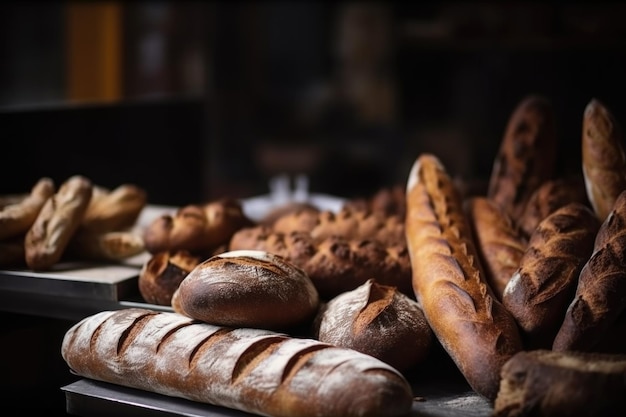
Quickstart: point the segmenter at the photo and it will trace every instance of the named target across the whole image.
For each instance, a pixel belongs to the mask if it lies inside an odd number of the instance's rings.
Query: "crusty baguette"
[[[311,339],[300,339],[262,329],[220,327],[196,321],[180,314],[132,308],[115,311],[104,311],[85,318],[67,331],[62,342],[61,354],[72,371],[80,376],[167,395],[227,407],[265,416],[280,417],[358,416],[387,417],[408,415],[412,405],[411,386],[397,370],[377,359],[353,350],[337,347]]]
[[[422,363],[429,354],[434,342],[432,331],[417,301],[398,291],[397,288],[378,284],[373,278],[353,290],[338,295],[323,306],[314,321],[314,337],[318,340],[337,346],[353,349],[380,359],[402,372]]]
[[[577,417],[602,416],[626,416],[626,355],[616,355],[576,352],[556,352],[548,350],[521,351],[512,357],[503,367],[501,384],[494,406],[493,417]]]
[[[70,240],[78,228],[90,201],[93,189],[91,181],[85,177],[78,174],[65,180],[54,195],[48,198],[39,213],[34,223],[28,231],[25,240],[25,256],[27,266],[33,270],[47,270],[60,260]]]
[[[513,219],[493,201],[483,196],[473,196],[464,201],[465,210],[476,244],[477,249],[485,272],[485,277],[498,300],[502,301],[502,295],[507,284],[519,266],[522,257],[526,249],[527,241],[514,224]]]
[[[600,224],[596,215],[588,206],[578,203],[570,203],[556,210],[543,219],[536,228],[522,257],[519,267],[505,288],[502,301],[505,307],[515,318],[519,326],[526,349],[550,349],[565,314],[566,309],[573,298],[581,269],[593,250],[594,240]]]
[[[279,255],[305,271],[316,287],[321,299],[328,300],[345,291],[353,290],[374,276],[380,284],[395,286],[402,292],[413,298],[414,296],[411,285],[411,266],[406,243],[388,247],[376,239],[361,239],[351,240],[339,235],[329,236],[322,240],[313,238],[309,232],[295,231],[288,233],[277,232],[272,228],[261,226],[240,229],[234,233],[229,244],[230,250],[262,250]]]
[[[556,171],[558,140],[556,133],[554,111],[551,103],[546,97],[535,95],[524,97],[514,110],[509,119],[497,154],[493,166],[488,185],[487,196],[494,201],[516,220],[519,216],[530,196],[541,183],[552,178]]]
[[[607,107],[597,99],[592,99],[585,108],[583,119],[582,144],[582,167],[588,197],[591,204],[601,221],[605,219],[611,210],[614,203],[619,194],[626,188],[626,155],[624,151],[624,138],[621,126]]]
[[[80,260],[99,261],[111,261],[115,262],[124,260],[142,253],[145,249],[143,238],[140,232],[126,231],[93,232],[79,227],[77,231],[70,240],[67,250],[68,254]]]
[[[133,184],[122,184],[111,191],[98,187],[94,187],[94,192],[91,200],[80,226],[81,230],[97,234],[108,232],[121,231],[129,229],[134,226],[140,214],[144,208],[147,202],[147,192],[142,188]]]
[[[513,317],[495,297],[486,280],[479,261],[470,228],[457,190],[442,164],[434,155],[425,153],[418,156],[410,172],[407,184],[406,232],[413,274],[413,288],[428,321],[436,336],[473,389],[479,394],[491,400],[495,398],[498,389],[501,366],[514,354],[522,349],[521,338]]]
[[[568,307],[563,321],[555,338],[552,348],[558,351],[570,350],[595,351],[602,345],[605,339],[613,337],[614,327],[620,317],[626,315],[626,189],[618,197],[614,204],[613,209],[602,223],[596,237],[592,253],[580,272],[575,295]],[[612,346],[604,344],[603,349],[612,350]],[[626,352],[626,345],[618,346]]]
[[[55,186],[53,180],[47,177],[43,177],[38,180],[26,197],[0,208],[0,240],[4,240],[10,238],[26,234],[34,222],[45,203],[55,192]]]

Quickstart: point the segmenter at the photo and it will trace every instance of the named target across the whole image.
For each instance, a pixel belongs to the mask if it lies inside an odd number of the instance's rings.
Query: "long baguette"
[[[158,312],[137,308],[113,311],[104,311],[85,318],[67,331],[62,343],[62,356],[73,372],[84,377],[186,399],[236,409],[261,415],[279,417],[366,416],[379,417],[408,415],[412,405],[411,387],[399,371],[374,357],[349,349],[337,347],[311,339],[301,339],[262,329],[220,327],[197,321],[176,313]]]
[[[428,321],[436,336],[473,389],[479,394],[492,400],[497,396],[501,367],[512,355],[522,349],[521,337],[513,318],[496,298],[486,281],[479,261],[469,225],[462,208],[460,196],[451,179],[438,159],[430,154],[421,154],[414,163],[407,182],[407,201],[406,226],[407,242],[411,259],[413,288]]]

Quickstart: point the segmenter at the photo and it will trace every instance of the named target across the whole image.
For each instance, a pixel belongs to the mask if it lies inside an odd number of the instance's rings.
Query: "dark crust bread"
[[[165,251],[154,255],[143,265],[138,278],[138,287],[141,295],[144,300],[149,303],[159,305],[172,305],[172,298],[174,293],[178,288],[183,279],[201,262],[200,258],[192,255],[186,251],[181,251],[171,252]]]
[[[535,416],[558,417],[607,416],[622,416],[626,414],[626,355],[617,355],[577,352],[556,352],[548,350],[521,351],[512,357],[502,368],[502,378],[498,394],[494,404],[493,417],[516,417]]]
[[[0,240],[3,240],[25,235],[30,228],[34,223],[39,213],[46,202],[55,192],[55,186],[53,180],[47,177],[43,177],[38,180],[31,190],[30,193],[23,198],[13,201],[0,207]]]

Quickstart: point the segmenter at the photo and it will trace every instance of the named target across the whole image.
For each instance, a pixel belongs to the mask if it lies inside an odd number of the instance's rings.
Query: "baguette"
[[[550,349],[568,306],[573,298],[581,269],[593,250],[594,240],[600,224],[594,212],[587,206],[577,203],[571,203],[556,210],[539,223],[520,262],[519,268],[506,286],[502,301],[506,309],[512,313],[518,324],[527,349]]]
[[[114,311],[104,311],[85,318],[71,327],[63,338],[61,352],[63,358],[73,373],[83,377],[162,394],[273,417],[369,416],[374,417],[407,416],[412,406],[412,390],[406,379],[395,369],[380,360],[353,350],[337,347],[311,339],[301,339],[262,329],[221,327],[199,322],[179,314],[132,308]]]
[[[528,96],[519,103],[511,115],[506,127],[502,141],[494,162],[488,184],[487,197],[494,201],[516,220],[533,192],[545,181],[553,178],[556,168],[558,140],[556,133],[554,111],[551,102],[543,96]]]
[[[97,261],[107,261],[118,262],[140,254],[146,249],[141,234],[137,232],[127,231],[93,232],[83,229],[79,227],[75,234],[70,240],[67,249],[68,254],[80,260]]]
[[[26,234],[35,221],[39,213],[46,202],[55,192],[55,188],[53,180],[47,177],[43,177],[37,181],[27,196],[0,208],[0,240],[3,240]]]
[[[588,197],[591,204],[601,221],[607,217],[617,197],[626,187],[626,157],[623,146],[624,137],[621,126],[607,107],[597,99],[592,99],[585,108],[583,120],[582,145],[582,167]]]
[[[496,298],[486,281],[478,259],[474,242],[457,190],[442,164],[434,155],[424,153],[419,156],[412,167],[407,183],[406,233],[412,268],[412,281],[415,294],[434,333],[474,391],[490,400],[494,399],[497,393],[502,365],[514,354],[522,349],[521,338],[513,317]]]
[[[26,234],[25,243],[25,258],[27,266],[33,270],[47,270],[60,260],[71,239],[79,227],[91,199],[93,188],[91,181],[84,176],[76,175],[66,180],[55,194],[47,199],[33,224]]]
[[[80,227],[81,231],[88,232],[92,234],[96,234],[126,230],[134,226],[141,212],[147,204],[147,194],[145,190],[133,184],[122,184],[111,191],[95,186],[91,201],[83,218]]]
[[[626,314],[626,238],[626,189],[618,197],[614,204],[613,209],[601,225],[594,242],[593,252],[584,265],[580,273],[574,298],[568,306],[564,319],[556,336],[552,348],[557,351],[571,350],[588,351],[597,351],[601,348],[607,352],[615,349],[625,351],[624,336],[620,347],[605,343],[606,340],[614,337],[615,327]]]

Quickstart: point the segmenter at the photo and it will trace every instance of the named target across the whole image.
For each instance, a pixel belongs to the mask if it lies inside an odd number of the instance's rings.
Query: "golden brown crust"
[[[513,220],[494,202],[483,196],[475,196],[467,199],[464,203],[466,213],[476,244],[477,249],[484,268],[486,279],[498,300],[502,301],[502,295],[507,284],[519,266],[527,244],[526,240],[515,226]]]
[[[620,125],[611,112],[603,103],[596,99],[592,99],[585,109],[583,120],[582,145],[582,165],[588,198],[601,221],[605,219],[611,210],[617,197],[626,187],[626,157],[623,147],[623,133]]]
[[[279,255],[303,269],[314,283],[322,299],[328,300],[345,291],[352,290],[374,276],[380,284],[394,286],[407,295],[413,297],[411,285],[411,267],[406,245],[387,246],[376,240],[349,240],[336,234],[320,240],[312,237],[310,233],[302,231],[295,231],[288,233],[278,232],[269,227],[258,226],[242,229],[234,234],[229,245],[230,250],[254,249],[267,251]]]
[[[159,305],[176,305],[175,311],[182,313],[182,308],[179,307],[178,300],[173,300],[174,294],[182,281],[201,261],[199,257],[191,255],[188,251],[183,251],[171,252],[165,251],[153,255],[142,267],[138,279],[138,287],[141,295],[144,300],[149,303]]]
[[[583,204],[588,204],[584,181],[578,177],[572,177],[570,178],[558,178],[546,181],[540,185],[530,197],[520,216],[516,221],[520,231],[527,240],[532,234],[539,223],[557,209],[567,204],[575,202]]]
[[[552,178],[555,173],[558,139],[556,133],[554,116],[551,102],[543,96],[528,96],[521,101],[514,110],[507,124],[501,144],[495,159],[488,185],[487,196],[494,201],[516,220],[519,216],[530,196],[541,183]]]
[[[45,203],[55,192],[55,186],[53,180],[47,177],[43,177],[36,182],[29,194],[22,199],[14,200],[10,203],[0,208],[0,240],[3,240],[21,235],[25,235],[34,222]]]
[[[556,210],[539,223],[521,260],[519,268],[505,289],[502,301],[507,310],[513,314],[520,328],[526,349],[535,349],[539,348],[550,349],[568,306],[573,298],[580,271],[592,252],[595,237],[600,224],[594,212],[588,207],[579,203],[571,203]]]
[[[626,191],[623,191],[618,197],[611,212],[601,225],[596,237],[593,252],[581,270],[574,298],[568,306],[564,319],[554,341],[552,348],[558,351],[573,350],[592,351],[603,345],[604,350],[612,347],[602,344],[604,340],[610,337],[614,327],[626,310],[626,232]]]
[[[328,302],[318,314],[314,322],[315,339],[334,345],[353,349],[376,357],[403,372],[423,362],[429,353],[434,341],[434,336],[418,303],[413,299],[398,291],[395,287],[380,285],[373,278],[353,290],[340,294]]]
[[[27,233],[25,240],[25,257],[28,267],[33,270],[45,270],[49,268],[60,260],[70,240],[78,228],[91,199],[93,186],[89,179],[78,174],[67,179],[53,196],[48,199],[40,211],[34,223]]]
[[[482,396],[493,400],[497,393],[501,367],[512,355],[522,349],[521,339],[514,319],[496,299],[486,281],[480,266],[472,235],[457,192],[452,181],[438,159],[430,154],[421,154],[414,163],[407,182],[407,208],[406,231],[413,274],[413,288],[428,321],[436,336],[473,389]]]
[[[81,223],[80,228],[93,234],[125,230],[134,226],[141,212],[144,208],[147,202],[147,193],[144,189],[132,184],[123,184],[110,191],[96,186],[89,205]]]
[[[177,210],[174,215],[166,214],[156,218],[145,230],[143,236],[147,252],[154,254],[165,251],[171,251],[186,250],[193,254],[205,257],[211,255],[216,249],[230,240],[234,232],[244,227],[248,227],[254,224],[243,212],[240,202],[233,199],[227,198],[213,201],[203,205],[188,205]]]
[[[79,260],[102,261],[109,261],[118,262],[140,254],[145,250],[143,238],[138,232],[128,231],[92,232],[83,229],[79,228],[71,239],[66,250],[69,255]]]

